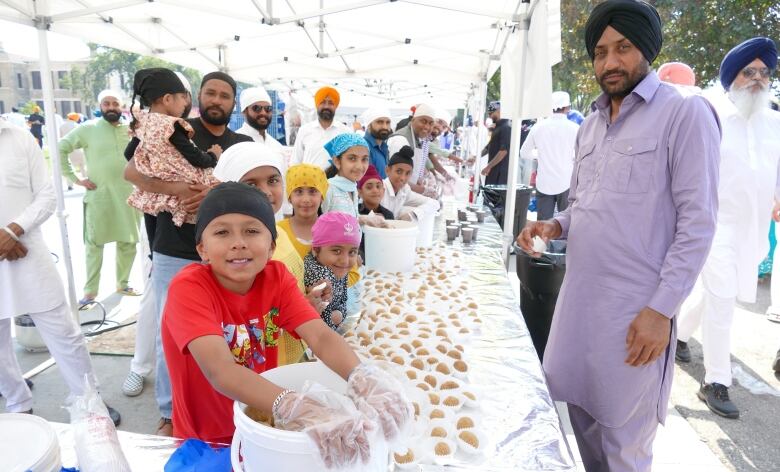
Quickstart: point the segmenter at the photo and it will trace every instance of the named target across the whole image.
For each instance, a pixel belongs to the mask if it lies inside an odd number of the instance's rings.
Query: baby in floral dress
[[[173,71],[163,68],[140,69],[134,76],[134,103],[136,96],[140,98],[141,108],[148,107],[148,112],[133,113],[133,120],[130,126],[132,135],[139,140],[133,156],[135,166],[140,173],[166,181],[186,182],[190,184],[214,185],[219,181],[212,176],[212,171],[222,150],[220,146],[214,145],[206,152],[199,149],[191,140],[194,132],[191,126],[181,117],[190,102],[189,93],[179,78]],[[160,212],[171,212],[173,223],[180,227],[183,223],[195,223],[195,213],[188,213],[177,196],[148,192],[136,188],[127,200],[131,206],[148,214],[156,215]]]

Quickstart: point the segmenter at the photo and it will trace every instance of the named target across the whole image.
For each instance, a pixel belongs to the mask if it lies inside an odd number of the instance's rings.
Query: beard
[[[121,117],[121,113],[119,111],[115,110],[108,110],[102,113],[102,115],[105,120],[110,123],[115,123],[119,121]]]
[[[769,87],[759,82],[754,82],[739,88],[732,86],[728,92],[728,96],[740,114],[745,118],[749,118],[755,113],[768,106],[769,102]],[[758,89],[754,89],[753,85],[758,85]]]
[[[317,114],[319,118],[325,121],[332,121],[334,117],[334,112],[328,109],[318,110]]]
[[[230,114],[225,112],[218,106],[214,105],[203,110],[200,117],[207,123],[213,125],[217,126],[224,125],[228,124],[230,120]],[[220,113],[216,116],[209,113],[212,110]]]
[[[624,98],[630,94],[639,82],[645,78],[649,72],[649,64],[643,61],[634,71],[618,70],[612,70],[606,71],[596,78],[603,92],[611,98]],[[615,75],[618,74],[623,78],[614,85],[608,85],[605,80],[606,75]]]
[[[261,123],[258,118],[255,119],[247,118],[246,121],[250,126],[256,130],[261,131],[265,131],[268,127],[271,121],[267,119],[265,123]]]
[[[376,130],[372,128],[370,128],[370,133],[374,138],[382,140],[387,140],[392,133],[392,131],[390,130],[384,129]]]

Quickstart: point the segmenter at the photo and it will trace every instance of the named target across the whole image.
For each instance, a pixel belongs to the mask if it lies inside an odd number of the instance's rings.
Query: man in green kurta
[[[104,91],[98,96],[102,117],[83,123],[60,140],[59,145],[63,175],[73,182],[87,189],[83,202],[84,207],[83,230],[86,258],[87,279],[81,304],[94,300],[98,292],[104,245],[110,242],[117,242],[116,267],[117,292],[124,295],[139,295],[127,284],[136,252],[140,214],[126,203],[133,187],[123,177],[126,161],[124,157],[124,151],[129,141],[128,126],[121,123],[121,100],[118,93],[111,91]],[[68,156],[76,149],[84,149],[87,175],[80,178],[75,174]]]

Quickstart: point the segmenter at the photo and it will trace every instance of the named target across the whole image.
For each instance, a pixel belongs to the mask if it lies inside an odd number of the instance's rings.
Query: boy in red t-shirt
[[[200,205],[196,229],[197,249],[204,263],[188,265],[174,278],[170,286],[161,327],[163,344],[172,383],[174,436],[182,438],[192,437],[213,442],[230,443],[234,431],[232,404],[235,399],[273,416],[276,426],[285,429],[306,430],[318,445],[324,459],[332,465],[344,465],[367,459],[367,449],[355,448],[354,444],[366,444],[366,433],[379,425],[387,438],[394,437],[411,418],[411,410],[399,383],[375,366],[363,364],[341,337],[327,326],[297,288],[296,280],[281,263],[270,260],[275,246],[276,227],[272,208],[263,194],[247,184],[223,183],[212,189]],[[356,404],[336,410],[300,393],[282,389],[257,374],[277,366],[276,345],[280,328],[304,339],[315,354],[330,368],[348,381],[348,396]]]

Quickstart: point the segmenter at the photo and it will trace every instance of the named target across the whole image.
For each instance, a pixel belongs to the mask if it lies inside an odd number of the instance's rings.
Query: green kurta
[[[127,199],[132,191],[132,185],[123,178],[126,162],[124,151],[129,141],[128,126],[124,124],[114,126],[101,117],[82,124],[62,138],[59,142],[59,156],[67,156],[76,149],[83,149],[88,177],[96,186],[96,190],[87,190],[84,199],[84,237],[98,246],[113,241],[132,243],[138,242],[139,213],[127,204]],[[63,157],[61,161],[63,175],[72,181],[78,180],[68,159]]]

